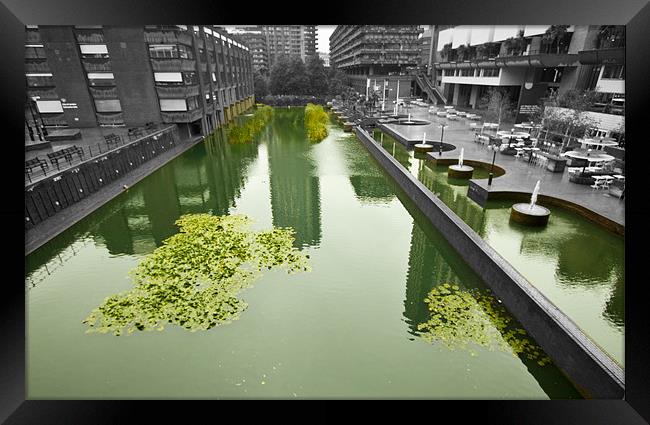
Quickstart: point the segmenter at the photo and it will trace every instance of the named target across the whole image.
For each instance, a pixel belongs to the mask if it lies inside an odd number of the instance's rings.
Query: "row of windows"
[[[449,77],[454,76],[480,77],[498,77],[500,74],[500,68],[496,68],[474,69],[469,68],[467,69],[444,70],[444,75]]]
[[[163,45],[149,44],[149,54],[151,58],[175,58],[190,59],[194,59],[194,56],[191,47],[186,46],[181,44],[175,45]]]

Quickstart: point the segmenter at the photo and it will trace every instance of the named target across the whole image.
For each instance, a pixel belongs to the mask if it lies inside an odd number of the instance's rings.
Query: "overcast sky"
[[[329,38],[336,27],[336,25],[317,25],[317,51],[320,52],[329,53]],[[225,27],[229,31],[237,27],[253,26],[251,25],[219,25]]]

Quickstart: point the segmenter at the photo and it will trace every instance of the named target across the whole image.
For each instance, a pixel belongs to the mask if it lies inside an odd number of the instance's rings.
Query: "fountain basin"
[[[430,124],[430,121],[415,119],[408,120],[398,119],[397,121],[393,122],[391,122],[391,124],[398,125],[404,125],[408,126],[419,125],[426,125]]]
[[[434,150],[434,146],[431,144],[420,143],[414,145],[414,150],[417,152],[429,152]]]
[[[472,177],[474,169],[473,167],[466,165],[460,165],[457,164],[448,166],[448,177],[452,178],[463,179],[469,179]]]
[[[550,216],[550,210],[539,205],[534,205],[531,210],[529,203],[520,203],[512,205],[510,219],[521,224],[532,226],[543,226],[547,224]]]

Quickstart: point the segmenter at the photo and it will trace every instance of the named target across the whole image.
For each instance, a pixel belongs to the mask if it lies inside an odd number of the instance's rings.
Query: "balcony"
[[[625,64],[625,48],[610,48],[608,49],[601,49],[587,50],[578,52],[579,60],[580,64],[588,64],[592,65],[603,64]]]
[[[42,119],[45,126],[68,126],[67,122],[63,113],[55,114],[46,114],[44,113],[39,115]]]
[[[161,112],[162,119],[163,123],[187,123],[195,121],[201,119],[203,115],[203,109],[199,108],[191,111],[183,112]]]
[[[118,93],[116,87],[99,88],[93,87],[89,87],[89,90],[94,99],[100,100],[103,99],[119,99]]]
[[[86,72],[108,72],[112,71],[111,65],[110,61],[106,60],[100,61],[94,61],[82,60],[83,65]]]
[[[57,92],[53,89],[41,89],[29,88],[27,92],[28,97],[37,97],[41,100],[59,100],[60,97]]]
[[[187,98],[193,96],[199,95],[199,85],[187,85],[189,86],[180,85],[178,86],[156,86],[156,90],[160,98]]]
[[[26,62],[25,65],[25,70],[28,74],[29,73],[51,72],[49,65],[46,61],[43,61],[39,62]]]
[[[179,43],[191,46],[193,45],[192,40],[192,36],[189,34],[177,31],[166,31],[160,30],[158,31],[145,31],[144,36],[145,42],[149,43],[158,44],[174,44]]]
[[[30,44],[35,43],[41,43],[41,39],[40,32],[37,30],[28,30],[30,29],[26,30],[26,43]]]
[[[494,58],[484,59],[486,58],[461,61],[436,62],[435,67],[442,69],[488,68],[493,67],[553,67],[578,66],[578,55],[574,54],[530,53],[532,54],[508,56],[498,56]]]
[[[124,116],[122,112],[117,113],[96,113],[97,119],[99,125],[124,125]]]
[[[170,72],[177,71],[196,71],[196,60],[189,59],[171,58],[167,58],[161,59],[151,58],[151,63],[153,71]]]

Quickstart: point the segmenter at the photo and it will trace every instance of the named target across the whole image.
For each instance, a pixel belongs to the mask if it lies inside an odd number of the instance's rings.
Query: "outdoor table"
[[[593,146],[595,150],[601,150],[607,146],[616,146],[619,144],[613,140],[615,139],[605,138],[595,138],[591,139],[578,139],[584,149],[590,146]]]
[[[619,181],[623,181],[625,180],[625,176],[621,175],[613,175],[613,179],[614,178]]]
[[[563,172],[566,166],[567,159],[555,155],[543,152],[538,152],[537,155],[540,155],[548,159],[546,165],[546,169],[552,172]]]

